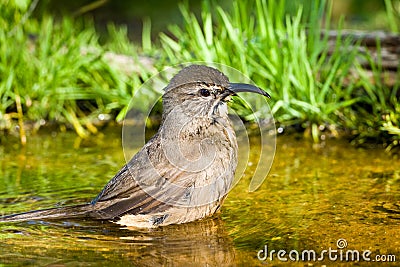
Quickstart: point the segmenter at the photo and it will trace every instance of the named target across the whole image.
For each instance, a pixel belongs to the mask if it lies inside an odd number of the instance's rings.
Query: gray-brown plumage
[[[214,214],[220,207],[232,184],[237,163],[237,146],[235,134],[228,117],[226,103],[233,94],[240,92],[251,92],[269,96],[264,91],[253,85],[230,83],[227,77],[216,69],[200,65],[192,65],[181,70],[170,82],[164,90],[162,122],[158,131],[144,146],[108,183],[96,198],[90,203],[76,206],[34,211],[1,217],[0,221],[12,221],[82,217],[110,220],[123,225],[138,227],[148,227],[189,222]]]

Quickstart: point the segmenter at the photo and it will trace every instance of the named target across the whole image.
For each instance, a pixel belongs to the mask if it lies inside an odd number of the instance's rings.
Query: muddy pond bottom
[[[247,191],[252,172],[252,166],[245,171],[246,176],[230,192],[219,214],[209,219],[182,225],[175,225],[148,230],[129,229],[107,222],[84,220],[38,221],[15,223],[0,223],[0,265],[13,266],[29,265],[34,266],[245,266],[283,265],[308,266],[353,264],[358,260],[358,265],[376,266],[378,261],[395,266],[400,262],[400,160],[380,149],[362,149],[351,146],[347,141],[329,140],[324,147],[315,147],[307,140],[299,140],[293,137],[279,136],[277,140],[277,148],[274,162],[268,177],[257,191],[251,193]],[[88,202],[98,194],[105,184],[125,163],[121,145],[120,128],[109,128],[104,133],[86,141],[80,141],[73,133],[41,134],[31,137],[26,148],[20,147],[16,139],[0,144],[0,215],[37,209]]]

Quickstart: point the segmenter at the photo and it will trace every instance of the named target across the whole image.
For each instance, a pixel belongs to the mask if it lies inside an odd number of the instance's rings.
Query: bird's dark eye
[[[206,97],[210,96],[210,91],[207,89],[200,89],[199,92],[201,96]]]

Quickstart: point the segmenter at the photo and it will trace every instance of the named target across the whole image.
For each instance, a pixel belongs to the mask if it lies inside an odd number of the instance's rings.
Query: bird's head
[[[264,96],[269,97],[267,93],[261,89],[253,85],[240,83],[231,83],[225,75],[216,69],[201,65],[192,65],[182,69],[180,72],[173,77],[168,85],[164,90],[163,103],[164,115],[168,115],[172,110],[178,107],[190,117],[223,117],[227,116],[227,106],[226,102],[231,98],[229,97],[240,92],[250,92],[260,94]]]

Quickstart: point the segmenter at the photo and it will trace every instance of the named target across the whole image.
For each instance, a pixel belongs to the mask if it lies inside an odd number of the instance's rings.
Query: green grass
[[[72,126],[80,137],[86,137],[91,133],[96,133],[97,129],[94,125],[99,117],[103,118],[108,115],[121,120],[135,89],[139,87],[142,79],[150,75],[144,67],[139,73],[126,73],[120,68],[113,68],[104,58],[105,52],[111,49],[120,53],[129,52],[131,57],[136,58],[139,48],[131,43],[126,37],[126,31],[109,25],[109,36],[111,41],[101,45],[93,24],[88,21],[74,21],[69,18],[64,18],[59,22],[50,17],[46,16],[39,20],[30,19],[28,23],[17,27],[5,20],[1,21],[0,38],[0,128],[4,130],[10,129],[17,120],[20,129],[21,143],[25,142],[24,122],[33,122],[36,129],[46,122],[54,122],[60,125]],[[5,14],[8,9],[3,6],[0,11]]]
[[[393,86],[388,86],[388,78],[387,74],[382,67],[380,54],[380,49],[379,40],[377,40],[378,45],[377,49],[378,59],[376,63],[373,59],[373,56],[369,53],[365,56],[369,63],[372,69],[373,77],[370,77],[360,65],[357,65],[357,71],[360,77],[357,82],[357,87],[362,89],[357,91],[362,100],[358,104],[353,106],[348,112],[351,113],[348,120],[349,126],[353,131],[354,139],[352,143],[361,144],[377,140],[385,145],[386,149],[389,150],[400,145],[400,84],[399,80],[400,76],[400,72],[398,71],[396,81]]]
[[[395,33],[399,33],[399,29],[400,19],[399,12],[398,8],[400,8],[400,5],[398,1],[388,0],[384,0],[386,9],[386,16],[388,27],[390,30],[390,31]],[[396,8],[397,5],[397,10]]]
[[[197,16],[189,10],[188,5],[181,4],[180,9],[184,19],[183,26],[171,25],[168,33],[161,33],[155,41],[151,41],[151,20],[145,19],[141,46],[132,43],[127,37],[127,28],[122,26],[108,25],[106,34],[100,37],[93,24],[86,19],[74,20],[64,16],[60,22],[48,16],[38,19],[26,17],[27,7],[1,5],[0,32],[0,130],[7,130],[19,125],[21,141],[25,142],[24,124],[32,121],[36,130],[45,122],[52,122],[63,127],[73,127],[79,136],[84,137],[97,132],[96,124],[100,118],[109,117],[119,121],[123,119],[134,93],[155,71],[139,65],[139,70],[127,71],[127,66],[118,66],[107,61],[106,54],[110,52],[126,56],[137,62],[142,54],[158,59],[154,67],[159,70],[167,66],[188,62],[199,61],[221,63],[239,70],[271,94],[270,104],[276,120],[280,127],[292,127],[300,129],[316,143],[328,135],[338,136],[342,133],[350,133],[356,144],[373,141],[385,144],[388,150],[399,145],[400,135],[399,78],[393,87],[388,87],[382,77],[386,73],[379,63],[374,63],[371,55],[364,56],[370,61],[375,79],[371,80],[357,61],[362,55],[355,49],[349,49],[350,39],[337,38],[334,50],[330,52],[327,37],[321,39],[321,32],[330,29],[331,2],[322,0],[312,1],[312,6],[304,9],[300,6],[294,14],[288,14],[285,1],[271,1],[267,0],[233,1],[230,9],[226,10],[209,1],[203,1],[202,13]],[[389,28],[398,32],[393,2],[386,1]],[[237,102],[232,105],[244,117],[248,116],[247,106]],[[340,32],[340,23],[334,27]]]

